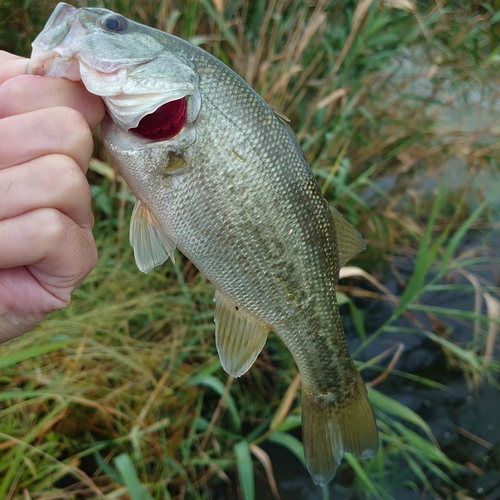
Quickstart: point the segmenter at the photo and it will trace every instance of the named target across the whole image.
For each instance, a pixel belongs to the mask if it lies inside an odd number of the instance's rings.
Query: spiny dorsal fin
[[[334,208],[330,207],[333,222],[335,229],[339,251],[340,267],[344,266],[350,259],[365,249],[366,249],[366,245],[360,233]]]
[[[274,113],[281,121],[285,122],[285,124],[289,124],[291,120],[285,115],[279,111],[274,108],[272,108],[272,109]]]
[[[275,115],[286,129],[290,137],[297,148],[303,153],[300,143],[294,131],[290,125],[290,119],[278,111],[273,108],[273,111]]]
[[[265,345],[270,328],[265,325],[255,322],[242,313],[237,306],[233,305],[218,292],[216,292],[214,300],[216,303],[215,316],[216,330],[215,328],[216,344],[222,366],[227,373],[235,377],[241,376],[250,368]]]
[[[142,272],[147,273],[152,269],[166,261],[170,257],[174,262],[174,256],[175,244],[170,236],[160,224],[152,212],[139,200],[137,200],[133,210],[130,227],[130,242],[134,250],[135,261],[138,267]]]

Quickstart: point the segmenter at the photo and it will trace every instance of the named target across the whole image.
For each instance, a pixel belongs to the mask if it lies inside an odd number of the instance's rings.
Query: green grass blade
[[[65,347],[75,342],[73,340],[66,341],[43,345],[12,352],[4,356],[0,357],[0,369],[3,368],[14,365],[22,361],[33,358],[37,358],[43,355]]]
[[[307,469],[304,453],[303,445],[300,441],[291,435],[284,432],[276,431],[271,434],[267,439],[271,442],[278,444],[286,448],[301,462],[303,466]]]
[[[420,480],[429,490],[434,498],[437,498],[437,494],[424,472],[420,466],[414,458],[407,452],[403,452],[409,466],[414,473]]]
[[[10,463],[8,470],[5,474],[1,483],[0,484],[0,498],[6,498],[6,494],[9,488],[12,483],[14,476],[19,472],[19,468],[25,454],[26,447],[22,445],[15,449],[14,457],[12,459],[12,453],[9,454]]]
[[[393,422],[393,425],[404,439],[404,441],[414,448],[415,452],[426,458],[431,460],[436,463],[439,463],[447,468],[452,472],[456,472],[455,464],[436,446],[415,432],[398,422]]]
[[[383,500],[383,498],[378,491],[375,485],[366,472],[356,457],[351,454],[347,452],[344,455],[345,461],[349,464],[356,474],[356,475],[368,492],[370,492],[373,497],[378,500]]]
[[[254,475],[253,464],[249,447],[247,441],[241,441],[234,446],[234,450],[236,457],[240,483],[244,500],[255,500],[255,494]]]
[[[484,368],[479,358],[473,351],[465,349],[443,337],[437,335],[429,331],[422,331],[421,333],[430,339],[439,344],[452,353],[458,358],[471,366],[476,372],[480,373],[484,373]]]
[[[219,395],[224,398],[236,429],[241,431],[241,422],[238,410],[235,402],[231,395],[225,392],[225,385],[218,379],[209,375],[197,375],[190,380],[187,385],[189,386],[198,385],[202,385],[211,388]]]
[[[105,461],[98,449],[94,449],[92,455],[93,453],[94,458],[99,466],[106,475],[113,481],[120,484],[120,475],[116,471],[109,463]]]
[[[435,306],[431,306],[423,304],[412,304],[408,306],[408,310],[422,311],[424,312],[441,316],[455,317],[459,317],[464,319],[473,320],[478,320],[486,322],[500,323],[500,318],[490,317],[485,315],[477,314],[471,311],[461,311],[463,310]]]
[[[198,423],[200,419],[203,403],[203,396],[204,395],[200,394],[197,402],[193,420],[193,423],[190,427],[188,435],[186,439],[182,441],[179,447],[183,458],[182,462],[185,467],[189,466],[190,458],[190,450],[191,450],[199,427]],[[209,423],[207,422],[206,430],[209,426]]]
[[[126,486],[133,500],[154,500],[152,496],[145,490],[138,477],[131,459],[127,452],[117,456],[114,460],[114,464],[121,476],[122,481]]]
[[[446,235],[446,230],[441,236],[435,244],[431,246],[431,238],[444,190],[442,183],[439,190],[433,205],[433,207],[426,229],[424,236],[420,245],[415,264],[415,269],[401,298],[392,315],[391,322],[400,315],[416,297],[422,293],[424,286],[425,278],[444,239]]]
[[[301,426],[302,422],[301,416],[296,414],[291,414],[286,417],[284,421],[279,424],[276,428],[277,431],[287,431],[291,429],[297,428]]]
[[[428,424],[418,415],[414,411],[390,397],[383,394],[375,389],[368,387],[368,395],[369,399],[375,407],[389,414],[391,414],[416,425],[422,429],[433,443],[437,442]]]
[[[364,341],[366,340],[366,332],[363,317],[361,312],[355,305],[353,301],[349,301],[350,310],[355,328],[360,337],[361,340]]]
[[[465,235],[472,225],[479,217],[485,209],[492,202],[493,196],[490,196],[481,203],[469,216],[462,224],[450,240],[447,246],[441,262],[440,271],[441,275],[445,273],[447,268],[448,262]]]

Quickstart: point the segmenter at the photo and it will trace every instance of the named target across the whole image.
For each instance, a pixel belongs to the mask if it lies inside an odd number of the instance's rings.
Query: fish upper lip
[[[32,58],[28,64],[27,70],[27,74],[46,76],[50,76],[51,67],[56,67],[60,63],[65,63],[73,61],[79,66],[82,65],[92,71],[101,75],[110,75],[117,74],[123,67],[117,67],[109,71],[98,70],[87,64],[80,58],[74,55],[67,56],[54,49],[49,55],[44,55],[39,61],[38,58]]]

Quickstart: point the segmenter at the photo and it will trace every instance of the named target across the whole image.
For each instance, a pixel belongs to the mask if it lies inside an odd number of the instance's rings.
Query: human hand
[[[72,292],[78,287],[96,263],[97,253],[92,233],[93,217],[90,206],[91,196],[85,176],[93,149],[91,130],[97,126],[104,116],[104,107],[100,98],[88,93],[81,83],[55,78],[26,75],[27,60],[0,50],[0,342],[19,336],[38,325],[51,311],[62,308],[69,304]]]

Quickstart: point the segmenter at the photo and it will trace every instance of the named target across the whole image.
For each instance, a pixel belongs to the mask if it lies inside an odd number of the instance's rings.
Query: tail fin
[[[316,484],[326,484],[332,480],[339,465],[345,450],[361,458],[374,456],[378,448],[378,433],[372,408],[367,398],[367,391],[360,376],[356,384],[353,398],[338,405],[329,402],[327,395],[319,395],[303,390],[303,399],[302,418],[304,450],[308,467],[313,479]]]

